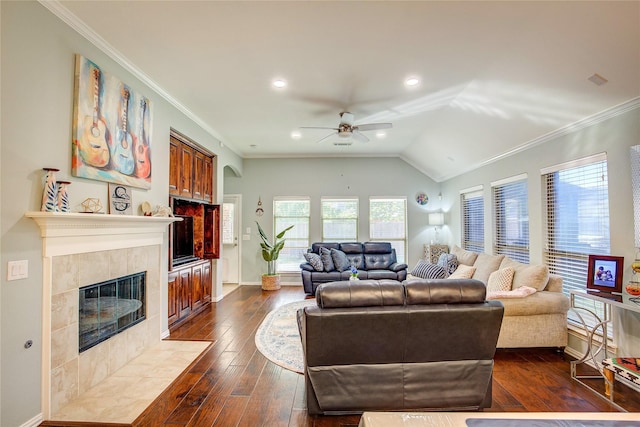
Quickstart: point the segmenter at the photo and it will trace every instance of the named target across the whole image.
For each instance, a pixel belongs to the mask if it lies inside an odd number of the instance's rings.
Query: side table
[[[442,253],[449,253],[449,249],[448,245],[442,244],[424,244],[424,250],[423,259],[424,259],[432,264],[436,264],[439,258]]]

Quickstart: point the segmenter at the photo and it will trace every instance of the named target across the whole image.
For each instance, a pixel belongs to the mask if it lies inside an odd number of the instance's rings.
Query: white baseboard
[[[161,332],[161,339],[165,339],[169,337],[170,336],[170,332],[169,329],[167,329]]]
[[[20,427],[36,427],[40,425],[44,420],[43,419],[42,412],[31,419],[21,425]]]

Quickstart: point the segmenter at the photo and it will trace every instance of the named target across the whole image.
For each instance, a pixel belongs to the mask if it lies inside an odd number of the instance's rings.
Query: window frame
[[[321,196],[320,203],[320,214],[321,222],[322,242],[355,242],[359,241],[358,238],[359,220],[360,210],[359,197],[347,196],[342,197],[326,196]],[[346,217],[342,218],[338,217],[325,217],[325,210],[324,208],[325,204],[331,202],[356,202],[356,212],[355,217]],[[354,229],[355,235],[344,235],[344,237],[338,236],[327,236],[325,229],[325,221],[338,221],[343,220],[354,221],[353,227]]]

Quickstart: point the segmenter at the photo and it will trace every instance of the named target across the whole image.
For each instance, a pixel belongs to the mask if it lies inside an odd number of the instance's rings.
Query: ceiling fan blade
[[[355,129],[352,133],[352,138],[357,141],[362,142],[364,143],[369,142],[369,138],[365,135],[356,130]]]
[[[330,134],[317,141],[317,143],[319,143],[323,142],[323,141],[328,139],[333,136],[338,134],[338,132],[334,132]]]
[[[329,130],[333,130],[337,131],[339,130],[338,128],[326,127],[300,127],[300,129],[318,129]]]
[[[353,127],[359,131],[366,131],[384,129],[392,128],[392,123],[373,123],[369,124],[364,124],[355,126]]]
[[[354,116],[352,113],[348,112],[344,112],[340,113],[340,115],[341,119],[340,124],[345,124],[351,126],[353,126],[354,120]]]

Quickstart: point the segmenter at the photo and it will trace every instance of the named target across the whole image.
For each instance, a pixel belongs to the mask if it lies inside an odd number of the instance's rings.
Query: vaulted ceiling
[[[399,156],[437,181],[447,179],[561,133],[577,122],[582,123],[640,103],[640,1],[375,1],[59,1],[45,5],[149,83],[240,156],[247,158],[333,156]],[[334,136],[317,143],[332,130],[298,129],[302,126],[337,128],[342,110],[355,114],[355,124],[389,122],[394,126],[379,138],[374,131],[364,132],[371,140],[366,143]],[[607,81],[599,86],[588,79],[596,73]],[[279,78],[288,84],[278,89],[271,84]],[[407,77],[417,77],[418,85],[405,85]],[[300,132],[298,140],[291,137],[294,131]]]

